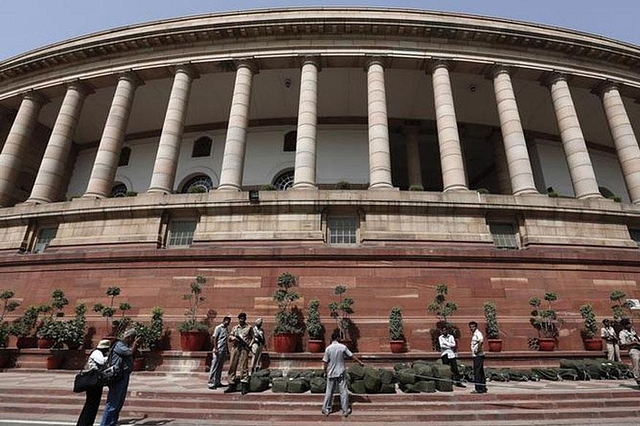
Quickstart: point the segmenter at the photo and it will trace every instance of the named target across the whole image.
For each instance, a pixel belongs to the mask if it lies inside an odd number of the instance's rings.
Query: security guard
[[[223,393],[230,393],[236,391],[238,382],[237,374],[238,368],[240,371],[240,375],[241,391],[244,396],[249,390],[249,377],[248,364],[250,348],[250,344],[253,340],[253,334],[252,327],[246,323],[247,316],[246,313],[242,312],[238,316],[238,324],[232,329],[228,338],[231,346],[230,365],[228,376],[229,385]]]

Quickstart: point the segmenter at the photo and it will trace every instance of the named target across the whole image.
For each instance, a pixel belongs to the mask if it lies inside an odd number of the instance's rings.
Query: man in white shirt
[[[345,345],[338,342],[340,335],[340,330],[337,329],[333,331],[331,338],[332,342],[325,350],[323,358],[323,365],[326,378],[326,391],[322,409],[322,413],[326,416],[330,414],[332,407],[333,394],[336,386],[339,387],[341,406],[344,417],[347,417],[351,412],[349,405],[349,399],[345,364],[345,360],[351,359],[364,367],[364,365]]]
[[[255,322],[253,329],[253,340],[251,343],[250,364],[251,368],[250,372],[257,372],[261,367],[261,356],[266,342],[263,327],[262,329],[263,322],[263,318],[258,318]]]
[[[472,334],[471,341],[471,351],[473,359],[473,365],[475,389],[472,393],[478,393],[482,394],[487,392],[485,372],[484,371],[484,358],[483,345],[484,339],[483,334],[479,331],[477,322],[471,321],[468,325]]]
[[[603,319],[603,326],[601,329],[601,337],[604,342],[607,353],[607,357],[608,361],[614,361],[621,362],[620,352],[620,348],[618,342],[618,338],[613,327],[608,319]]]
[[[465,388],[466,386],[462,384],[456,360],[456,355],[457,345],[454,336],[450,334],[447,325],[440,330],[441,334],[439,337],[439,345],[441,349],[441,359],[444,365],[449,365],[452,373],[453,384],[458,387]]]
[[[640,385],[640,340],[636,332],[633,328],[629,319],[623,319],[621,323],[623,328],[619,333],[619,341],[622,349],[628,349],[630,357],[632,361],[632,370],[637,383]]]
[[[228,327],[231,321],[230,316],[225,316],[222,323],[216,326],[212,335],[212,359],[208,382],[208,388],[213,390],[222,386],[221,380],[221,376],[224,363],[228,355],[228,348],[227,344],[228,332]]]

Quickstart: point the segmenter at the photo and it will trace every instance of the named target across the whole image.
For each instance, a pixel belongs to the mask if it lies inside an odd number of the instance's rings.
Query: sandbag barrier
[[[399,390],[405,393],[453,392],[453,384],[450,367],[442,364],[440,360],[432,362],[418,360],[412,363],[399,363],[393,366],[393,370],[355,365],[347,369],[348,390],[354,394],[394,394]],[[633,378],[633,373],[627,364],[598,359],[571,360],[562,359],[558,368],[533,368],[529,369],[493,368],[485,368],[486,382],[492,382],[495,387],[501,382],[521,382],[546,380],[550,381],[614,379],[624,380]],[[262,392],[270,389],[276,393],[303,393],[308,392],[320,394],[325,393],[326,383],[323,370],[294,370],[286,371],[265,369],[252,374],[250,381],[250,392]],[[473,372],[471,367],[459,362],[458,366],[462,379],[473,386]]]

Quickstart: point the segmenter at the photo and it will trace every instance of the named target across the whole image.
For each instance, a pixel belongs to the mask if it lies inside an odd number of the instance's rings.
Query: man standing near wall
[[[621,348],[628,349],[632,364],[632,368],[635,379],[638,385],[640,385],[640,340],[629,319],[626,318],[621,321],[623,328],[619,333],[619,340]]]
[[[601,329],[601,337],[604,342],[604,344],[607,354],[607,359],[612,362],[614,361],[621,362],[620,349],[617,336],[613,327],[608,319],[603,319],[603,326]]]
[[[336,385],[339,389],[341,405],[343,414],[346,418],[351,412],[349,405],[349,399],[345,364],[345,360],[352,359],[363,367],[364,363],[357,358],[345,345],[338,342],[340,335],[340,330],[337,329],[333,331],[331,338],[332,342],[325,350],[323,358],[323,364],[326,381],[326,387],[325,396],[322,409],[322,413],[328,417],[332,409],[332,403],[333,395]]]
[[[212,337],[212,359],[208,382],[207,384],[209,389],[215,389],[222,386],[221,379],[222,369],[225,361],[228,355],[227,338],[228,340],[228,329],[231,319],[229,316],[225,316],[222,323],[215,327]]]
[[[473,359],[473,365],[475,389],[472,393],[487,393],[486,380],[484,369],[484,356],[483,345],[484,339],[483,334],[479,331],[477,322],[471,321],[468,325],[472,334],[471,341],[471,351]]]
[[[238,324],[232,330],[229,336],[229,341],[232,346],[230,360],[230,365],[228,375],[229,386],[225,389],[224,393],[230,393],[237,390],[238,381],[240,382],[242,395],[245,395],[249,390],[249,377],[248,364],[250,348],[250,343],[253,339],[252,327],[246,323],[247,315],[242,311],[238,316]],[[240,371],[240,379],[238,380],[237,374],[238,368]]]
[[[456,355],[457,345],[454,336],[450,334],[448,326],[444,326],[441,330],[441,334],[438,340],[441,351],[441,359],[443,364],[449,365],[452,373],[453,385],[464,388],[467,387],[462,384],[457,364]]]
[[[261,367],[261,356],[266,342],[264,332],[262,328],[263,322],[262,318],[258,318],[255,322],[252,332],[253,332],[253,340],[251,343],[251,349],[250,353],[251,359],[251,372],[258,371]]]

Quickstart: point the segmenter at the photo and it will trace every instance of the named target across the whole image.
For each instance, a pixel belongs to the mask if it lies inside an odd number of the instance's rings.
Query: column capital
[[[300,68],[304,67],[304,65],[310,64],[314,65],[320,72],[322,68],[320,61],[321,60],[320,56],[310,55],[305,55],[298,58],[300,64]]]
[[[365,59],[365,71],[367,71],[371,66],[376,64],[381,66],[381,67],[386,69],[389,66],[390,60],[389,58],[382,56],[366,56]]]
[[[502,74],[506,74],[510,76],[512,76],[514,72],[513,68],[504,64],[496,63],[491,67],[489,71],[489,75],[491,78],[495,78],[499,75]]]
[[[127,71],[120,74],[119,75],[119,81],[122,80],[126,80],[130,82],[135,86],[141,86],[145,84],[144,82],[135,71]]]
[[[200,74],[199,73],[192,64],[188,63],[184,63],[186,64],[182,64],[175,66],[172,70],[172,74],[173,72],[174,76],[179,73],[183,73],[185,74],[193,80],[196,79],[200,78]]]
[[[32,90],[29,91],[23,94],[23,99],[27,99],[41,105],[45,105],[51,101],[46,97],[40,93]]]
[[[427,73],[431,74],[436,70],[440,68],[444,68],[449,71],[453,70],[454,65],[451,61],[440,58],[436,58],[434,57],[427,68]]]
[[[543,86],[550,87],[554,84],[559,81],[563,81],[568,82],[569,78],[567,74],[555,71],[552,72],[545,75],[543,75],[540,81]]]
[[[67,89],[76,91],[80,93],[85,96],[95,93],[95,89],[93,85],[85,81],[80,80],[76,80],[71,82],[67,85]]]
[[[233,67],[234,65],[236,71],[241,68],[246,68],[250,70],[254,75],[259,73],[259,65],[257,60],[253,58],[242,58],[244,59],[235,60],[233,63]]]
[[[596,95],[601,98],[606,92],[612,89],[619,90],[619,84],[609,79],[598,82],[591,90],[591,93]]]

